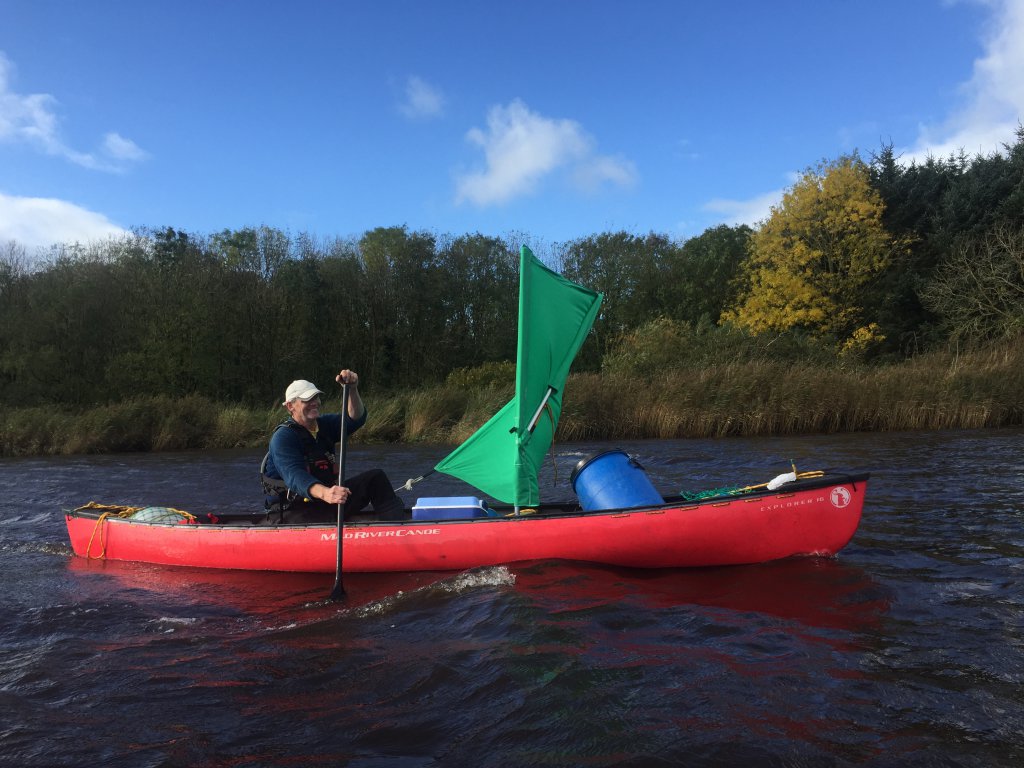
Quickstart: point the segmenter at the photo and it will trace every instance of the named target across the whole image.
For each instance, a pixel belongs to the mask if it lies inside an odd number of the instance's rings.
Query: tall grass
[[[780,361],[729,362],[689,373],[678,371],[662,374],[643,383],[619,377],[576,377],[567,397],[576,405],[567,408],[561,428],[572,438],[687,437],[746,436],[861,431],[923,430],[1009,426],[1024,424],[1024,354],[1009,346],[963,355],[931,354],[903,364],[878,367],[854,366],[818,366]]]
[[[557,441],[651,438],[687,438],[1018,426],[1024,424],[1024,352],[1019,345],[1008,343],[966,353],[934,353],[889,366],[805,363],[766,359],[732,360],[691,370],[675,370],[634,377],[624,372],[572,375],[567,383]],[[255,447],[266,445],[273,427],[286,417],[283,407],[248,408],[193,396],[182,398],[148,397],[76,412],[50,408],[9,409],[0,414],[0,456]],[[511,381],[501,386],[486,378],[474,382],[462,375],[448,384],[417,391],[367,398],[371,414],[367,425],[353,436],[353,441],[459,443],[486,421],[512,396]],[[329,399],[323,410],[338,410],[340,403]]]
[[[0,456],[185,450],[230,447],[249,447],[266,441],[273,426],[281,420],[281,415],[265,410],[218,405],[198,395],[177,399],[161,396],[136,398],[119,404],[96,407],[76,412],[63,409],[39,407],[9,410],[0,415]]]

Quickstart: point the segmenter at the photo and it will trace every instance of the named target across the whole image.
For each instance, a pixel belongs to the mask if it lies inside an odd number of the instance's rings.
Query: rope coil
[[[104,528],[103,524],[107,518],[113,517],[121,519],[128,519],[142,511],[153,507],[135,507],[120,505],[103,504],[91,501],[74,509],[75,512],[90,510],[94,511],[98,510],[102,512],[98,517],[91,534],[85,554],[87,559],[105,559],[105,543],[103,534]],[[181,516],[180,522],[188,524],[196,524],[196,516],[185,511],[169,507],[161,507],[160,509]],[[93,542],[96,538],[98,532],[99,535],[100,554],[92,555]]]

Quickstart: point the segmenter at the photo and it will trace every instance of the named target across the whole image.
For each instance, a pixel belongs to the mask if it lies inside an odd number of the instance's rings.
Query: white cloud
[[[990,153],[1002,150],[1005,143],[1014,143],[1016,130],[1024,114],[1024,0],[982,0],[992,11],[984,41],[984,53],[974,64],[972,77],[961,86],[962,106],[953,111],[941,125],[922,125],[915,146],[901,154],[904,160],[923,160],[928,156],[945,157],[963,150],[969,155]]]
[[[113,223],[103,215],[62,200],[47,198],[19,197],[0,193],[0,244],[13,240],[27,249],[45,248],[54,244],[79,242],[84,243],[127,235],[127,231]]]
[[[405,99],[399,106],[400,111],[406,116],[412,119],[426,119],[438,117],[443,113],[445,99],[441,91],[417,76],[410,76],[407,82],[405,93]]]
[[[703,205],[702,210],[719,215],[721,222],[733,226],[743,224],[754,226],[770,216],[772,208],[780,204],[786,191],[784,188],[762,194],[750,199],[744,200],[714,199]]]
[[[606,182],[610,182],[619,186],[626,187],[632,186],[636,182],[638,175],[634,164],[627,159],[607,156],[599,156],[577,166],[573,175],[575,181],[580,188],[588,192],[593,192],[597,190]]]
[[[104,138],[103,146],[106,154],[112,158],[119,160],[132,161],[139,161],[146,158],[147,154],[142,150],[132,141],[119,135],[118,133],[110,132]]]
[[[81,152],[67,145],[61,138],[55,108],[58,102],[49,94],[19,94],[11,89],[11,77],[14,70],[13,65],[4,53],[0,50],[0,142],[24,143],[52,156],[61,157],[85,168],[113,172],[124,171],[128,163],[142,160],[148,155],[133,142],[115,133],[108,133],[99,149],[91,153]]]
[[[622,185],[633,184],[637,175],[633,164],[623,159],[593,154],[595,142],[575,120],[547,118],[532,111],[520,100],[516,99],[506,106],[494,106],[488,113],[486,131],[475,127],[467,133],[467,140],[483,149],[486,165],[485,170],[463,174],[456,179],[456,203],[469,202],[480,207],[505,203],[514,198],[532,193],[542,179],[563,166],[570,166],[574,182],[590,191],[607,182]]]

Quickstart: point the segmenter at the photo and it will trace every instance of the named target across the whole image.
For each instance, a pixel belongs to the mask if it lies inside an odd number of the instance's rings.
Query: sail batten
[[[524,245],[520,254],[519,320],[515,395],[503,408],[461,445],[435,466],[436,470],[459,478],[501,502],[523,506],[533,506],[540,503],[537,477],[541,463],[552,442],[561,411],[561,397],[570,367],[595,319],[603,296],[570,281],[543,265]],[[545,410],[551,418],[541,418]]]
[[[540,404],[536,410],[527,428],[527,432],[532,434],[538,420],[550,398],[556,391],[553,387],[549,386]]]

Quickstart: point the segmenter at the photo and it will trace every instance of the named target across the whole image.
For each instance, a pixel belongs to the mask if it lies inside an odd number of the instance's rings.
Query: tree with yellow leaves
[[[731,322],[756,334],[802,329],[817,337],[834,339],[843,351],[858,351],[883,338],[877,325],[863,316],[860,299],[864,287],[887,267],[896,250],[905,246],[888,233],[882,223],[884,205],[878,193],[870,185],[868,167],[854,154],[807,170],[751,238],[749,254],[740,272],[741,289],[736,304],[723,315],[723,322]]]

